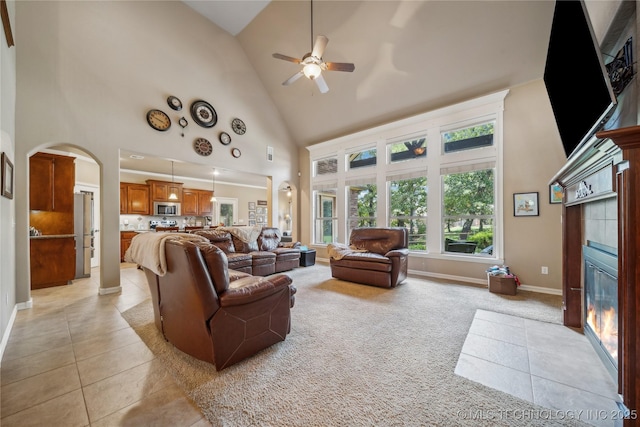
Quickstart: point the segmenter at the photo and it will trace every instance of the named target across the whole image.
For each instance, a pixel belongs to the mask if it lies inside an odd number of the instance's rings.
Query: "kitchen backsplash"
[[[173,216],[169,217],[136,215],[120,215],[120,230],[150,230],[150,221],[160,221],[164,219],[176,220],[178,226],[204,226],[211,225],[212,217],[181,216]]]

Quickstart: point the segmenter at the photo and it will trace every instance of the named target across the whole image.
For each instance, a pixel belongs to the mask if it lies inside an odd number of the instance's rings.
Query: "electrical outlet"
[[[548,274],[548,267],[546,266],[542,266],[541,269],[541,274]]]

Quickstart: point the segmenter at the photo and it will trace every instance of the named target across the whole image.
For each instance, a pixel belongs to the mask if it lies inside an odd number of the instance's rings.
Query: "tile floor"
[[[139,337],[119,314],[149,297],[145,275],[132,264],[122,264],[121,275],[122,293],[105,296],[98,296],[98,272],[95,268],[91,278],[74,280],[72,285],[32,291],[33,309],[18,311],[2,360],[0,371],[0,423],[3,427],[18,426],[108,426],[121,425],[188,426],[201,427],[210,425],[195,406],[167,373]]]
[[[620,401],[617,391],[617,387],[586,337],[582,333],[560,325],[536,321],[478,309],[471,325],[455,370],[456,374],[552,410],[546,413],[541,412],[539,416],[574,417],[593,425],[606,427],[622,425],[617,419],[620,414],[616,401]]]

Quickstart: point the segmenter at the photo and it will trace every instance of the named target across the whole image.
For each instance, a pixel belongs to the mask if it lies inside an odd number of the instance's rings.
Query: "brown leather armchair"
[[[289,276],[280,274],[267,278],[229,271],[226,256],[222,250],[207,242],[194,242],[183,240],[166,241],[165,248],[167,271],[162,277],[144,267],[154,304],[155,323],[169,342],[182,351],[194,357],[214,364],[219,371],[285,339],[290,330],[290,309],[294,304],[296,291]]]
[[[401,227],[376,228],[372,227],[360,227],[352,230],[350,237],[349,245],[330,244],[328,248],[330,257],[330,264],[332,276],[339,279],[375,286],[390,288],[395,287],[406,279],[408,264],[408,233],[406,229]]]

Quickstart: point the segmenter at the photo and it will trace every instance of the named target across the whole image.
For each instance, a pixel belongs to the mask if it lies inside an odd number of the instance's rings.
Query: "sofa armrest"
[[[385,256],[390,258],[393,257],[397,257],[408,256],[409,254],[409,249],[405,248],[401,248],[403,249],[398,249],[392,250],[386,253]]]
[[[221,307],[227,307],[241,305],[251,303],[288,289],[292,294],[295,293],[295,288],[291,287],[292,280],[289,276],[282,274],[266,277],[252,276],[241,278],[230,283],[228,290],[219,295],[219,299]]]

